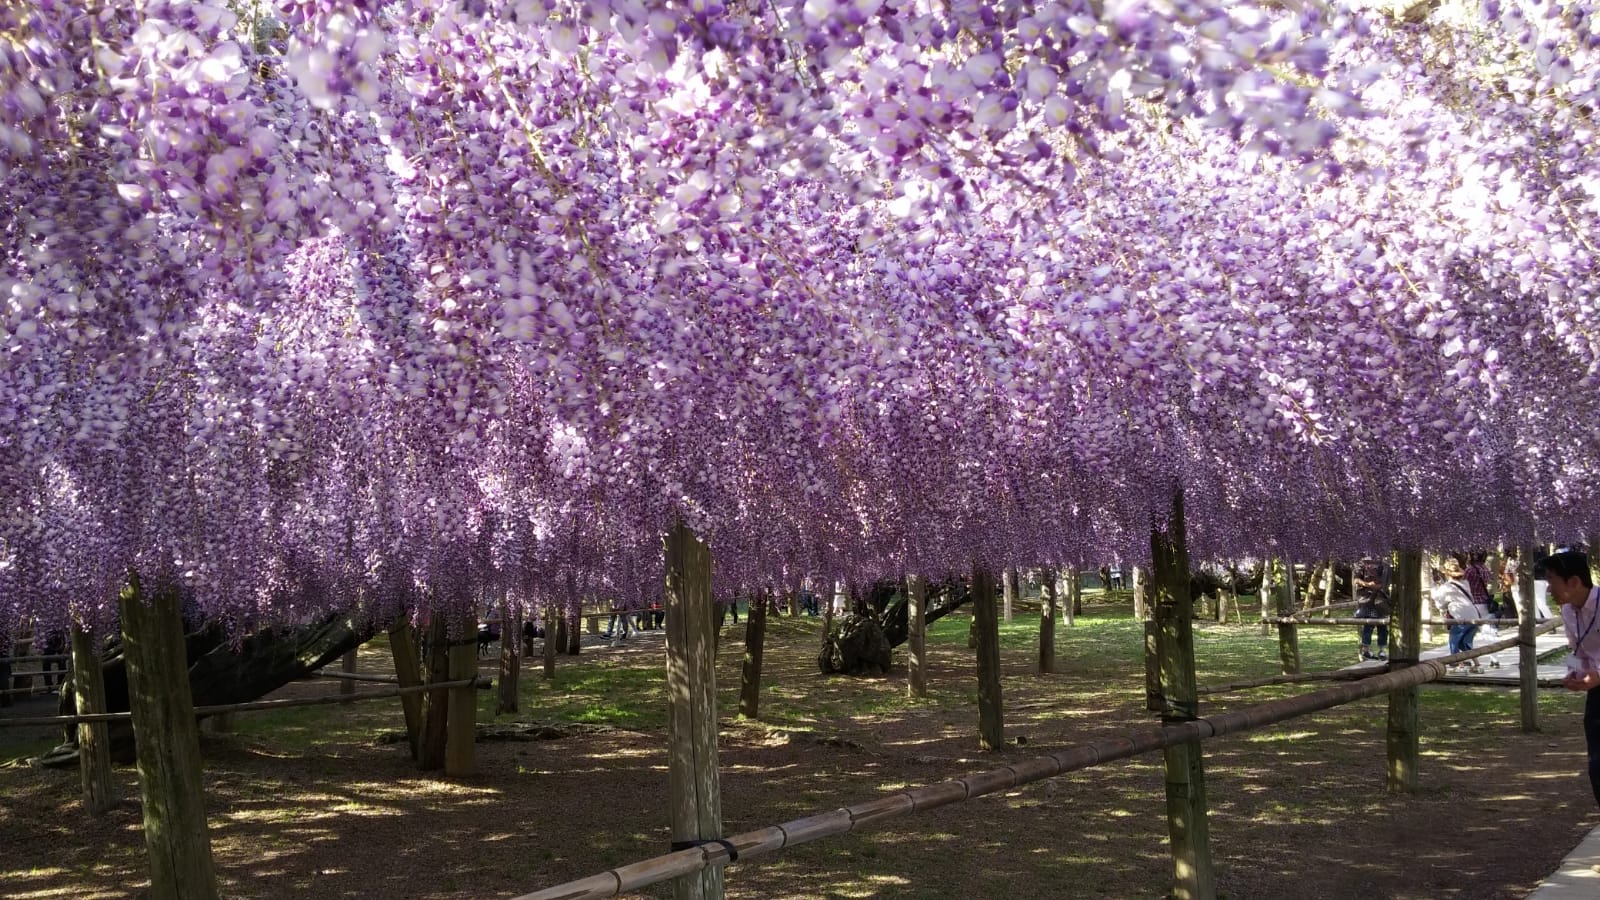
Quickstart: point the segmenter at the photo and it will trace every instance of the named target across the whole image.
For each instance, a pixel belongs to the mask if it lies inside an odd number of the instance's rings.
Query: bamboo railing
[[[1332,625],[1348,626],[1353,625],[1381,625],[1390,623],[1390,618],[1355,618],[1351,617],[1307,619],[1289,616],[1264,617],[1259,620],[1259,624],[1298,625],[1327,626]],[[1509,627],[1519,625],[1519,620],[1512,618],[1482,618],[1461,620],[1422,620],[1422,625],[1441,627],[1457,624],[1493,625]],[[1543,619],[1544,624],[1559,624],[1559,619]]]
[[[1139,729],[1124,737],[1095,742],[949,781],[902,790],[877,799],[751,831],[611,869],[604,872],[520,896],[515,900],[586,900],[616,896],[711,867],[775,853],[786,848],[851,831],[858,828],[1072,772],[1198,740],[1204,740],[1247,731],[1442,678],[1448,674],[1447,665],[1517,646],[1521,637],[1514,637],[1468,651],[1418,662],[1410,666],[1317,691],[1156,728]]]
[[[241,703],[194,707],[195,716],[203,716],[245,711],[254,711],[318,705],[329,705],[400,697],[408,695],[448,689],[469,687],[478,684],[479,678],[475,676],[471,678],[382,691],[373,691],[319,697],[253,701]],[[131,712],[112,712],[85,715],[0,718],[0,728],[29,726],[66,725],[82,723],[122,721],[131,719]]]

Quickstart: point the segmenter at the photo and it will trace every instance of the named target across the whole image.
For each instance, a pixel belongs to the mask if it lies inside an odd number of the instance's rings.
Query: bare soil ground
[[[238,898],[505,898],[667,851],[665,730],[649,716],[620,715],[626,726],[551,740],[479,742],[479,776],[454,783],[416,769],[402,743],[379,743],[376,733],[402,725],[397,703],[385,701],[272,715],[266,724],[240,714],[236,733],[202,736],[212,841],[223,893]],[[1515,692],[1481,688],[1424,688],[1421,791],[1401,797],[1384,792],[1385,701],[1364,701],[1261,732],[1206,743],[1205,766],[1219,891],[1228,898],[1516,898],[1525,896],[1600,819],[1581,768],[1584,754],[1579,698],[1544,692],[1541,734],[1520,732]],[[814,674],[815,620],[781,620],[769,636],[763,724],[725,719],[720,746],[725,832],[732,834],[861,801],[896,788],[939,781],[1150,724],[1138,657],[1115,659],[1093,649],[1131,646],[1122,624],[1064,628],[1058,675],[1037,676],[1025,638],[1011,635],[1004,653],[1008,734],[1027,743],[995,755],[976,752],[975,679],[970,652],[957,640],[930,645],[933,700],[905,702],[903,671],[878,679],[826,679]],[[1042,782],[729,867],[728,894],[740,898],[1164,897],[1170,883],[1160,759],[1148,756]],[[15,764],[0,770],[0,898],[103,900],[144,896],[147,883],[134,770],[116,770],[125,803],[97,822],[78,809],[76,775]],[[592,689],[626,695],[603,698],[621,709],[636,701],[651,709],[661,666],[659,633],[644,635],[620,651],[589,647],[578,658],[562,657],[555,685],[525,669],[521,721],[548,720]],[[735,709],[739,631],[729,627],[719,662],[720,709]],[[1204,627],[1202,641],[1243,641],[1265,661],[1275,658],[1276,645],[1251,629]],[[1235,707],[1291,691],[1222,694],[1210,708]],[[40,736],[0,730],[0,760]],[[276,696],[336,693],[333,681],[291,684]],[[1202,665],[1202,683],[1268,671],[1236,666],[1209,671]],[[368,645],[361,670],[389,671],[386,651]],[[964,635],[964,620],[940,624]]]

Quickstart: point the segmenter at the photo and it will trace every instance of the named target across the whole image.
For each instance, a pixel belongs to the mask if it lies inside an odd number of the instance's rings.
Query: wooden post
[[[974,564],[972,581],[974,616],[977,640],[976,654],[978,685],[980,749],[989,751],[1001,749],[1004,743],[998,629],[999,624],[996,607],[996,594],[993,575],[984,565]]]
[[[450,691],[441,689],[427,692],[419,745],[418,766],[426,772],[444,767],[448,733],[448,707],[450,699]],[[432,624],[429,633],[427,669],[429,684],[435,684],[447,681],[449,669],[449,650],[446,623],[442,609],[431,612]]]
[[[1423,596],[1421,579],[1423,558],[1417,550],[1402,550],[1397,555],[1390,649],[1390,666],[1392,671],[1415,666],[1420,654]],[[1387,787],[1390,792],[1407,793],[1415,791],[1418,783],[1419,747],[1419,688],[1412,686],[1389,693],[1387,740]]]
[[[444,759],[445,774],[450,777],[464,777],[476,774],[475,753],[477,700],[475,684],[450,689],[450,699],[447,708],[447,736]],[[448,648],[447,677],[449,681],[471,680],[477,672],[476,630],[477,616],[474,606],[464,606],[458,614],[457,623],[459,632]]]
[[[196,719],[189,680],[183,621],[176,589],[161,588],[146,596],[137,573],[130,571],[127,587],[121,592],[119,605],[143,811],[144,830],[151,872],[150,896],[159,900],[209,900],[218,896],[207,825]]]
[[[1134,608],[1134,617],[1142,622],[1150,619],[1147,607],[1146,586],[1145,574],[1142,567],[1132,566],[1130,573],[1132,585]]]
[[[926,609],[926,579],[916,575],[908,575],[906,579],[908,626],[907,655],[908,661],[908,696],[915,698],[927,696],[925,667]]]
[[[1165,710],[1166,704],[1163,697],[1160,677],[1162,645],[1160,640],[1159,625],[1153,618],[1143,621],[1145,679],[1146,685],[1146,710],[1159,713]]]
[[[1041,674],[1052,674],[1055,670],[1055,622],[1058,595],[1057,588],[1057,576],[1055,570],[1047,569],[1042,572],[1041,606],[1039,624],[1039,670]]]
[[[499,662],[496,715],[518,712],[519,707],[519,691],[521,648],[520,641],[522,626],[520,610],[514,612],[510,602],[501,602],[501,650]]]
[[[92,816],[101,816],[116,804],[110,760],[108,725],[102,722],[82,722],[77,725],[80,771],[84,808]],[[78,714],[106,713],[106,693],[100,656],[96,649],[97,641],[80,626],[74,624],[71,635],[72,670],[76,710]]]
[[[1166,725],[1197,719],[1199,709],[1193,643],[1193,604],[1187,555],[1183,494],[1180,488],[1174,493],[1172,511],[1165,533],[1152,529],[1151,538],[1155,617],[1159,632],[1161,690],[1166,706],[1162,719]],[[1167,810],[1174,871],[1174,900],[1213,900],[1217,896],[1210,847],[1201,741],[1193,740],[1164,749]]]
[[[343,655],[341,668],[344,673],[356,673],[358,669],[358,649],[352,648]],[[355,690],[355,684],[353,680],[345,679],[339,684],[339,693],[343,695],[353,694]]]
[[[574,612],[568,615],[566,633],[567,640],[566,651],[568,655],[581,655],[581,639],[582,635],[580,625],[581,612]]]
[[[1514,593],[1520,601],[1517,605],[1519,617],[1519,680],[1522,731],[1530,733],[1540,731],[1538,708],[1538,682],[1535,628],[1537,614],[1534,598],[1533,560],[1536,552],[1532,545],[1525,545],[1519,549],[1517,582]]]
[[[398,684],[401,688],[419,687],[423,682],[420,664],[420,650],[417,642],[415,630],[407,619],[401,618],[388,629],[392,656]],[[423,698],[420,693],[402,695],[401,700],[411,754],[415,760],[420,760],[420,739],[422,727]]]
[[[1297,626],[1290,624],[1278,624],[1280,662],[1282,674],[1298,674],[1301,670]],[[1280,616],[1291,616],[1293,609],[1293,600],[1295,593],[1293,566],[1287,559],[1276,561],[1276,567],[1282,571],[1282,581],[1275,586],[1274,595],[1276,613]],[[1262,591],[1266,591],[1266,583],[1264,579]]]
[[[556,668],[556,657],[557,651],[556,634],[557,624],[560,619],[555,603],[551,602],[546,605],[544,619],[544,635],[542,651],[543,671],[545,679],[554,679]]]
[[[1068,626],[1075,626],[1075,620],[1077,615],[1081,614],[1081,576],[1079,570],[1073,566],[1063,570],[1063,574],[1060,582],[1063,593],[1064,600],[1061,604],[1064,611],[1063,619]]]
[[[764,646],[764,635],[768,608],[772,599],[773,593],[770,588],[763,593],[759,591],[753,594],[747,618],[745,641],[745,654],[741,670],[741,684],[739,706],[741,716],[752,719],[758,718],[760,691]]]
[[[1004,569],[1002,573],[1003,609],[1003,621],[1009,625],[1014,619],[1014,604],[1017,598],[1018,588],[1018,573],[1014,567]]]
[[[711,597],[712,559],[709,549],[681,522],[664,536],[667,687],[669,704],[668,747],[671,836],[675,845],[681,842],[722,838],[718,761],[713,606]],[[722,868],[713,866],[674,880],[675,900],[705,900],[723,897]]]
[[[1420,602],[1423,608],[1423,612],[1419,647],[1432,643],[1433,639],[1431,620],[1438,614],[1432,608],[1434,558],[1432,553],[1424,553],[1420,555],[1419,564]]]

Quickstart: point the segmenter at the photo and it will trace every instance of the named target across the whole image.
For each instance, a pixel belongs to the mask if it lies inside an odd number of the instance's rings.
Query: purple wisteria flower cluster
[[[1194,555],[1354,555],[1396,545],[1456,546],[1593,533],[1600,504],[1600,309],[1594,244],[1600,201],[1595,129],[1600,21],[1589,2],[1492,3],[1414,15],[1328,5],[1167,0],[690,2],[34,0],[0,12],[0,622],[108,624],[128,569],[179,581],[205,611],[238,630],[355,605],[376,619],[501,596],[527,608],[597,595],[639,602],[657,588],[662,530],[681,518],[714,545],[719,592],[794,586],[807,574],[854,580],[992,564],[1073,565],[1142,557],[1176,487],[1186,490]]]

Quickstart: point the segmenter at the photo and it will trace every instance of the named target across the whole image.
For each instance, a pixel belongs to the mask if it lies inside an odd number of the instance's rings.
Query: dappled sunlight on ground
[[[237,716],[235,734],[204,736],[206,791],[223,894],[240,898],[506,897],[668,851],[665,697],[660,643],[647,636],[617,649],[586,646],[581,657],[560,657],[554,682],[525,665],[518,722],[591,722],[612,728],[550,740],[479,742],[477,776],[456,781],[416,770],[402,744],[375,740],[402,725],[398,705],[384,702]],[[1515,692],[1481,688],[1424,688],[1421,791],[1406,797],[1385,792],[1384,700],[1361,701],[1274,728],[1206,743],[1205,770],[1219,889],[1230,898],[1303,897],[1313,871],[1317,897],[1520,898],[1599,820],[1583,777],[1579,699],[1554,691],[1540,695],[1544,733],[1522,734]],[[1007,737],[1028,743],[990,754],[977,750],[974,669],[963,615],[937,622],[930,640],[929,699],[906,700],[903,654],[887,678],[822,678],[815,673],[817,619],[770,619],[761,722],[736,717],[740,631],[724,629],[717,667],[725,832],[731,834],[1016,762],[1156,724],[1145,708],[1140,626],[1121,609],[1092,611],[1077,627],[1057,629],[1059,675],[1035,673],[1037,619],[1023,614],[1002,634]],[[900,897],[1160,897],[1169,878],[1163,776],[1159,755],[1103,765],[736,864],[727,870],[728,895],[735,898]],[[95,823],[78,814],[75,773],[0,769],[0,895],[45,898],[133,898],[146,880],[137,806],[129,802]],[[1253,626],[1198,627],[1201,684],[1276,673],[1276,639]],[[1354,635],[1301,634],[1301,655],[1308,670],[1348,665]],[[1315,688],[1278,686],[1207,697],[1206,710],[1233,709]],[[362,650],[362,671],[389,671],[385,649],[372,644]],[[131,769],[116,770],[121,796],[136,797]],[[307,682],[290,686],[295,692],[333,692],[337,685]],[[492,692],[480,692],[480,722],[491,719]]]

